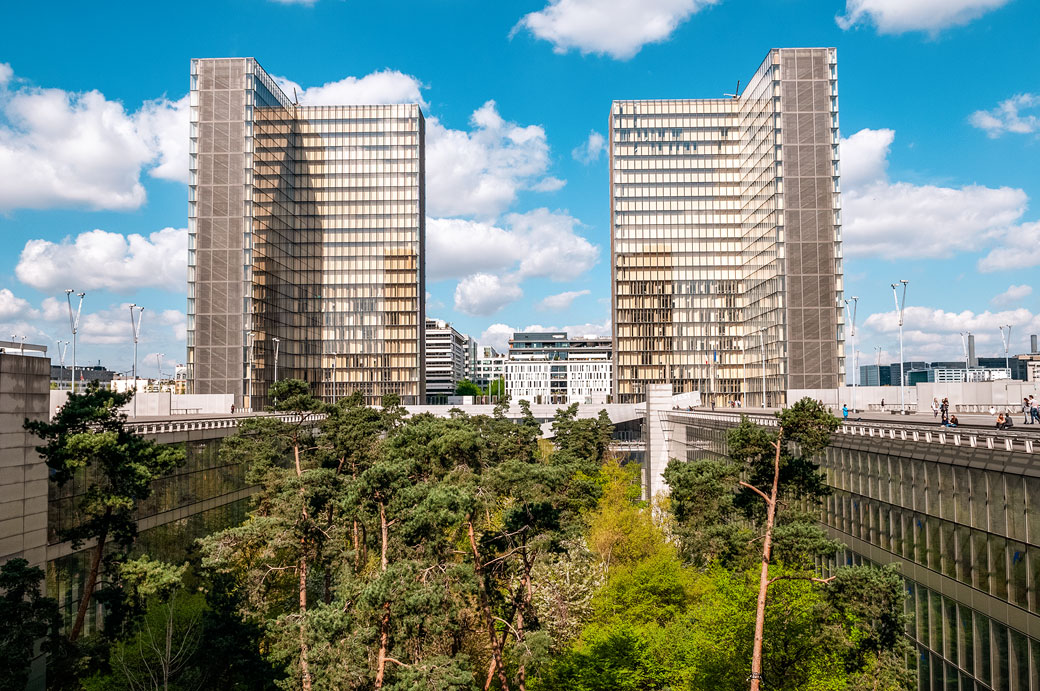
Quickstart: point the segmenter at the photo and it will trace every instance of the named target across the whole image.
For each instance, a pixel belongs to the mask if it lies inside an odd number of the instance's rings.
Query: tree
[[[40,591],[40,584],[44,577],[43,571],[36,567],[29,567],[27,559],[13,558],[0,566],[0,623],[0,668],[5,672],[0,677],[0,691],[23,691],[28,680],[37,640],[44,639],[43,651],[47,652],[54,649],[60,626],[58,604],[54,599],[43,596]]]
[[[455,392],[455,395],[460,396],[478,396],[482,395],[482,390],[473,382],[467,379],[463,379],[458,382]]]
[[[749,493],[753,493],[763,500],[765,509],[754,643],[752,652],[751,691],[759,691],[762,679],[762,653],[768,589],[772,582],[769,572],[777,513],[782,499],[806,497],[817,498],[826,493],[827,486],[813,458],[829,444],[831,435],[840,422],[820,404],[808,398],[803,399],[777,413],[778,425],[776,433],[752,424],[744,417],[740,426],[728,433],[729,456],[741,466],[749,481],[742,480],[738,483],[745,491],[743,505],[750,510]],[[768,486],[768,491],[761,489],[760,485]]]
[[[162,445],[130,432],[125,426],[126,416],[118,410],[132,399],[132,393],[119,393],[101,389],[93,382],[83,394],[72,394],[50,422],[25,420],[24,428],[45,442],[36,448],[51,470],[51,478],[61,487],[75,478],[88,483],[77,506],[81,518],[72,527],[60,531],[59,539],[71,541],[76,550],[87,540],[95,541],[91,563],[69,639],[74,643],[81,633],[86,614],[94,596],[106,547],[114,547],[107,560],[111,568],[124,561],[137,533],[135,516],[138,504],[152,494],[152,482],[184,462],[184,450],[174,446]]]
[[[283,629],[296,631],[295,643],[279,636],[278,641],[283,650],[293,649],[298,666],[301,686],[306,691],[312,687],[307,626],[311,567],[322,561],[326,547],[337,542],[333,526],[325,524],[328,506],[335,494],[335,472],[321,467],[306,455],[314,446],[313,431],[325,406],[311,395],[307,384],[299,380],[281,380],[272,385],[271,392],[277,411],[296,414],[288,421],[275,417],[261,417],[243,421],[220,449],[225,458],[247,464],[249,481],[260,485],[257,508],[246,523],[205,538],[202,542],[205,554],[204,566],[239,572],[250,590],[251,614],[261,619],[275,618]]]
[[[486,395],[499,397],[506,394],[505,383],[504,378],[499,378],[490,381],[487,388],[484,392]]]

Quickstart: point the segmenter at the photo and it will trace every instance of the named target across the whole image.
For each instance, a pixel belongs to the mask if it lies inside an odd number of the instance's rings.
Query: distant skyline
[[[1004,354],[998,325],[1013,324],[1012,353],[1028,350],[1028,334],[1040,332],[1040,215],[1034,200],[1040,195],[1040,80],[1029,57],[1040,28],[1040,12],[1030,0],[857,0],[804,3],[748,0],[548,0],[495,4],[441,1],[363,5],[337,0],[290,2],[237,0],[104,10],[72,4],[58,12],[25,3],[6,9],[10,31],[0,52],[0,224],[7,250],[0,256],[0,341],[16,335],[51,346],[70,337],[64,288],[87,291],[77,360],[127,371],[133,362],[128,303],[145,305],[139,361],[142,374],[155,374],[155,352],[165,353],[164,371],[185,360],[188,68],[191,57],[253,56],[273,75],[293,75],[281,85],[305,104],[419,102],[427,117],[427,313],[500,350],[513,330],[561,328],[576,336],[610,332],[609,205],[605,140],[610,101],[618,98],[716,98],[742,84],[772,47],[836,46],[838,57],[846,296],[859,295],[858,365],[874,363],[874,346],[884,347],[884,362],[899,359],[891,283],[908,278],[905,359],[955,360],[961,357],[960,330],[975,332],[978,355]]]

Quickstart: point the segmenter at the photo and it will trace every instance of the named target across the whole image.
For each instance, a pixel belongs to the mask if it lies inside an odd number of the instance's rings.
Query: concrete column
[[[660,492],[667,493],[667,488],[662,475],[669,460],[669,445],[664,425],[663,415],[670,410],[673,404],[671,384],[646,384],[646,419],[644,432],[646,448],[643,487],[643,499],[650,500]]]

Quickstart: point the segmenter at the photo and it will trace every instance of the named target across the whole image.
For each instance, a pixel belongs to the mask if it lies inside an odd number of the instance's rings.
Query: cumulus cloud
[[[996,138],[1005,133],[1027,134],[1040,131],[1040,104],[1040,95],[1027,93],[1016,95],[999,103],[997,107],[990,110],[980,110],[973,113],[969,119],[970,123],[977,128],[984,130],[990,138]],[[1036,111],[1033,113],[1022,112],[1030,110]]]
[[[865,129],[841,141],[844,227],[844,249],[848,256],[893,256],[912,239],[916,254],[922,257],[951,257],[956,251],[977,250],[981,241],[1003,237],[1024,212],[1029,199],[1022,190],[1008,187],[994,188],[972,185],[955,188],[890,181],[886,172],[889,149],[894,139],[894,131]]]
[[[1013,303],[1019,301],[1032,294],[1033,290],[1031,286],[1023,284],[1021,285],[1015,285],[1013,284],[1004,292],[994,297],[991,301],[992,304],[997,305]]]
[[[44,292],[56,292],[71,286],[79,290],[105,289],[125,293],[145,287],[155,287],[173,291],[183,291],[186,280],[187,246],[187,229],[166,228],[145,236],[138,234],[125,235],[97,229],[57,242],[42,239],[30,240],[23,249],[15,271],[19,281]]]
[[[18,208],[82,207],[90,209],[135,209],[145,202],[145,191],[140,181],[142,171],[149,168],[155,177],[184,181],[187,175],[187,100],[170,101],[165,98],[147,102],[135,113],[128,112],[121,103],[109,100],[97,90],[79,93],[29,86],[13,78],[13,69],[6,63],[0,71],[0,178],[5,182],[0,188],[0,211]]]
[[[624,60],[631,58],[646,44],[661,42],[667,39],[681,23],[700,10],[717,2],[716,0],[608,0],[550,0],[544,9],[525,15],[513,29],[511,36],[525,28],[535,36],[553,43],[555,53],[563,54],[574,48],[585,54],[594,53]]]
[[[387,69],[359,77],[349,76],[343,79],[312,87],[304,88],[297,83],[284,77],[275,77],[275,81],[285,94],[291,98],[295,92],[301,105],[371,105],[409,103],[417,103],[424,107],[427,105],[422,96],[423,84],[415,77],[396,70]]]
[[[540,301],[536,306],[537,309],[544,311],[560,311],[568,309],[577,298],[590,294],[588,289],[576,291],[568,291],[548,296]]]
[[[975,337],[979,354],[1003,354],[999,328],[1010,323],[1014,326],[1011,350],[1021,352],[1030,333],[1036,333],[1040,326],[1040,315],[1023,308],[993,312],[989,311],[979,312],[968,310],[956,312],[922,306],[908,306],[905,310],[904,329],[905,353],[906,359],[944,359],[955,360],[964,356],[960,332],[970,331]],[[890,337],[898,333],[898,312],[892,311],[869,315],[863,325],[865,330]]]
[[[0,291],[0,319],[5,321],[25,317],[31,317],[38,316],[38,312],[31,307],[29,302],[14,295],[10,289],[2,288]]]
[[[585,142],[572,150],[572,157],[576,160],[587,165],[599,160],[600,156],[606,151],[606,138],[601,134],[593,129],[589,134]]]
[[[443,217],[458,216],[493,218],[510,206],[521,190],[553,191],[562,187],[564,181],[545,176],[550,163],[549,147],[544,129],[536,125],[520,125],[501,118],[494,100],[488,101],[473,113],[470,120],[473,129],[467,131],[448,129],[435,117],[427,121],[427,171],[428,209],[431,215]]]
[[[505,277],[483,273],[478,273],[461,280],[456,288],[454,295],[454,306],[457,311],[473,316],[488,316],[495,313],[507,304],[523,297],[523,292],[513,277]]]
[[[478,272],[505,271],[516,273],[518,280],[537,277],[555,280],[572,280],[589,270],[597,260],[599,249],[577,232],[581,222],[565,213],[542,208],[523,213],[507,214],[502,227],[484,222],[459,219],[427,219],[427,277],[433,281],[463,276]]]
[[[922,31],[935,34],[946,28],[966,24],[988,12],[1007,4],[1010,0],[846,0],[846,14],[836,17],[837,25],[846,30],[860,24],[872,23],[880,34],[897,34],[913,31]]]
[[[998,238],[994,248],[984,257],[979,260],[978,269],[983,272],[992,272],[1028,268],[1040,265],[1040,221],[1023,224],[1010,228]]]

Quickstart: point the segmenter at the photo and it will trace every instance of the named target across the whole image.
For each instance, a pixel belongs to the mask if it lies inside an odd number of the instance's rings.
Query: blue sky
[[[1040,332],[1040,124],[1040,81],[1033,56],[1040,39],[1040,9],[1034,0],[547,0],[499,3],[430,0],[419,2],[213,0],[203,3],[106,5],[16,3],[4,10],[8,31],[0,54],[0,338],[13,334],[50,345],[69,336],[63,288],[87,290],[78,360],[127,370],[132,358],[128,302],[146,305],[141,347],[143,373],[154,373],[157,353],[164,353],[164,370],[184,359],[186,176],[186,101],[190,57],[254,56],[306,103],[422,101],[428,121],[428,312],[489,343],[501,344],[509,332],[534,326],[569,327],[574,334],[609,333],[609,207],[603,138],[611,99],[719,97],[752,74],[770,47],[837,46],[847,295],[859,295],[858,342],[862,363],[872,362],[876,345],[894,360],[897,346],[890,282],[907,278],[906,355],[915,359],[960,358],[960,330],[976,332],[980,354],[1003,353],[998,325],[1013,323],[1012,352],[1025,350],[1028,334]]]

